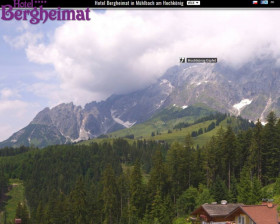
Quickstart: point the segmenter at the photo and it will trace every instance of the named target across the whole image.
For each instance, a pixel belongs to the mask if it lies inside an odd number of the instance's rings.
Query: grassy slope
[[[164,110],[153,117],[149,120],[143,123],[139,124],[127,129],[123,129],[115,132],[110,133],[109,136],[113,138],[122,137],[129,135],[134,134],[135,138],[139,138],[143,137],[146,138],[150,136],[152,132],[158,132],[162,133],[168,131],[168,129],[172,130],[175,125],[181,122],[185,122],[192,123],[199,118],[204,117],[210,114],[210,113],[214,111],[208,108],[203,105],[199,105],[196,107],[188,108],[184,110],[180,108],[176,107],[172,107]],[[190,111],[197,110],[198,114],[193,114],[195,113]]]
[[[13,221],[15,217],[16,211],[17,206],[18,202],[23,202],[25,201],[24,190],[23,182],[17,179],[10,179],[10,185],[13,185],[13,187],[7,194],[7,195],[9,198],[5,207],[7,218],[7,222],[9,221]],[[4,223],[3,218],[3,213],[1,213],[1,219],[0,217],[1,223]]]
[[[196,131],[201,128],[204,130],[204,128],[207,128],[210,123],[216,120],[210,120],[212,121],[208,121],[196,124],[186,128],[181,129],[181,131],[179,130],[172,130],[172,133],[167,134],[169,133],[166,132],[160,135],[157,135],[153,137],[149,137],[148,139],[160,140],[164,140],[170,143],[174,141],[183,142],[187,134],[191,134],[194,131]],[[194,140],[194,144],[197,145],[203,146],[204,145],[209,141],[211,137],[215,135],[219,129],[219,128],[224,127],[222,128],[226,129],[228,125],[226,119],[220,123],[220,125],[215,127],[215,129],[214,129],[209,132],[203,133],[203,134],[193,138]],[[236,118],[231,117],[232,124],[230,125],[235,126],[236,124]]]
[[[153,124],[149,121],[142,124],[137,125],[134,127],[128,129],[122,130],[109,134],[110,138],[100,139],[94,139],[87,141],[82,142],[79,144],[89,144],[92,142],[97,142],[99,143],[104,141],[108,141],[112,142],[114,138],[124,137],[129,134],[135,134],[135,139],[158,140],[163,140],[169,143],[176,141],[183,142],[187,134],[191,134],[194,131],[198,131],[201,127],[203,130],[208,127],[211,122],[216,120],[210,120],[212,121],[207,121],[196,124],[180,130],[176,130],[172,129],[177,122],[172,124],[166,124],[167,128],[161,130],[160,134],[152,137],[151,134],[152,131],[156,133],[156,130],[160,130],[151,128]],[[225,130],[229,124],[227,123],[227,119],[231,119],[231,126],[234,127],[237,125],[237,118],[231,117],[232,118],[227,118],[221,122],[219,126],[217,126],[209,132],[204,133],[194,138],[194,144],[201,146],[205,145],[210,139],[214,135],[216,134],[220,127],[223,127]],[[126,139],[131,143],[135,140],[130,139]],[[172,133],[168,133],[168,129],[172,131]]]

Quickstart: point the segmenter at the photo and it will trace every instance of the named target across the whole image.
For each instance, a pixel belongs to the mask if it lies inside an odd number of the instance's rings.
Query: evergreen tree
[[[238,185],[238,202],[246,204],[250,204],[252,196],[252,190],[250,174],[248,167],[244,167],[241,172],[240,181],[240,182]]]
[[[258,178],[258,180],[262,181],[263,175],[262,177],[263,169],[262,170],[264,155],[263,147],[264,143],[263,138],[263,128],[261,122],[258,120],[255,127],[253,131],[253,138],[252,138],[250,146],[246,149],[249,153],[249,164],[254,174],[256,174]]]
[[[149,186],[152,198],[156,193],[158,191],[160,191],[162,196],[166,196],[166,195],[168,192],[168,179],[167,170],[163,160],[163,157],[161,151],[158,149],[153,157],[153,166],[151,170],[150,177]]]
[[[163,200],[161,196],[163,194],[158,190],[156,193],[156,194],[152,203],[150,215],[150,219],[152,222],[153,223],[168,224],[172,222],[172,212],[170,208],[170,202],[167,200]]]
[[[103,205],[104,219],[104,224],[111,224],[116,223],[116,209],[118,208],[117,203],[117,191],[116,180],[113,169],[112,169],[111,165],[108,165],[104,171],[102,178],[103,189],[102,192]]]
[[[261,187],[262,189],[261,184],[262,183],[258,180],[257,176],[254,176],[253,178],[252,185],[251,202],[249,203],[254,204],[259,204],[257,203],[261,202],[262,196]]]
[[[74,189],[71,191],[70,196],[70,201],[72,209],[71,209],[74,218],[73,223],[77,224],[80,223],[86,223],[88,222],[87,205],[86,197],[87,197],[85,189],[85,184],[83,179],[84,178],[80,176],[77,181]]]
[[[233,169],[236,165],[237,155],[237,146],[235,134],[233,132],[232,128],[229,126],[225,134],[225,146],[226,144],[225,151],[225,158],[227,166],[228,173],[227,177],[228,183],[228,188],[230,192],[231,184],[231,178],[233,170]]]
[[[200,184],[198,190],[198,195],[195,201],[196,202],[196,206],[194,207],[199,207],[201,205],[205,203],[210,203],[214,201],[213,197],[210,192],[210,190],[206,188],[207,187],[202,184]]]
[[[137,160],[135,164],[131,175],[130,190],[129,209],[131,210],[130,214],[134,213],[137,219],[141,219],[143,216],[146,208],[145,205],[146,200],[145,199],[145,191],[143,181],[140,164],[139,160]]]
[[[276,125],[277,119],[275,114],[273,111],[268,114],[267,119],[267,123],[264,128],[264,165],[263,174],[264,184],[268,184],[275,181],[279,174],[279,164],[280,152],[278,144],[277,146],[278,141],[278,137]]]
[[[237,181],[234,175],[233,177],[232,175],[231,180],[231,187],[229,193],[229,201],[232,203],[236,203],[238,200],[238,191],[237,187],[238,189]]]
[[[34,219],[35,219],[34,222],[37,223],[43,223],[44,217],[44,213],[43,208],[41,200],[36,210],[36,215]]]
[[[274,185],[273,192],[274,195],[280,195],[280,177],[276,178],[276,181]]]
[[[212,194],[215,200],[215,201],[220,202],[222,200],[227,200],[229,199],[228,190],[224,181],[218,176],[215,181],[213,185],[212,184],[211,193]]]
[[[214,137],[212,137],[208,143],[206,145],[203,151],[204,153],[204,159],[202,163],[205,173],[206,179],[206,183],[208,189],[213,183],[217,169],[216,156],[215,157],[216,147],[216,138]]]
[[[179,216],[182,216],[188,214],[194,210],[196,206],[196,202],[198,194],[198,193],[197,189],[191,186],[187,190],[183,192],[183,194],[179,197],[177,205],[178,213]]]
[[[16,217],[14,218],[18,218],[22,220],[22,224],[28,224],[29,222],[29,213],[27,207],[25,203],[19,202],[16,209]]]

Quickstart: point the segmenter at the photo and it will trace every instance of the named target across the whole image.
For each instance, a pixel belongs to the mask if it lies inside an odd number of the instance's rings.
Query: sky
[[[53,107],[59,104],[72,102],[77,105],[83,106],[92,101],[104,100],[112,94],[122,94],[131,92],[145,87],[159,79],[168,68],[179,64],[179,57],[216,57],[231,66],[238,67],[257,56],[261,57],[268,55],[278,58],[280,67],[280,31],[279,27],[280,13],[276,10],[125,10],[108,10],[102,12],[92,11],[90,15],[91,21],[48,21],[43,24],[32,25],[26,21],[0,21],[0,141],[7,139],[15,132],[28,125],[37,113],[47,107]]]

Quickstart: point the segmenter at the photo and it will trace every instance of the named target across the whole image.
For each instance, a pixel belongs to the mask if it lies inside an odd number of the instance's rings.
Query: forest
[[[186,137],[183,144],[175,142],[170,145],[163,142],[141,140],[134,140],[130,142],[124,139],[106,139],[100,143],[49,146],[43,149],[23,147],[18,149],[6,148],[0,150],[0,186],[2,195],[7,191],[9,178],[17,178],[23,181],[25,188],[25,195],[27,203],[18,203],[16,218],[22,218],[23,224],[61,224],[68,223],[79,224],[83,223],[112,224],[154,224],[187,223],[189,214],[197,207],[204,203],[219,202],[223,199],[233,203],[240,202],[246,204],[259,204],[263,198],[280,198],[280,121],[272,111],[267,117],[267,123],[263,126],[259,120],[253,127],[237,132],[229,126],[224,130],[221,126],[216,135],[203,147],[195,146],[190,133],[186,133]]]

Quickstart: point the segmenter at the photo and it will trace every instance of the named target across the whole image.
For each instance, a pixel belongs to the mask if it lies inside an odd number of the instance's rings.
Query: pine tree
[[[224,160],[225,158],[225,165],[227,168],[228,173],[227,177],[228,183],[228,188],[230,192],[231,184],[231,179],[232,173],[237,162],[237,144],[235,135],[231,127],[228,127],[224,137],[225,145]]]
[[[240,182],[238,185],[238,202],[246,204],[250,204],[252,196],[251,191],[252,193],[252,188],[251,184],[250,173],[248,167],[244,167],[241,172],[240,178]]]
[[[213,184],[211,189],[211,193],[216,201],[219,202],[222,200],[228,200],[229,196],[228,194],[228,190],[224,181],[218,176],[215,181],[214,184]]]
[[[274,197],[276,195],[280,195],[280,177],[276,178],[276,181],[274,185],[273,192]]]
[[[137,160],[135,164],[131,175],[130,190],[130,197],[129,201],[130,205],[129,205],[131,210],[132,209],[136,212],[134,212],[137,218],[141,219],[143,216],[146,208],[145,205],[145,191],[143,181],[140,164],[139,160]]]
[[[252,185],[251,202],[251,204],[257,204],[261,201],[262,197],[261,187],[261,183],[258,179],[257,176],[254,176],[253,178]]]
[[[236,203],[238,199],[238,191],[237,187],[238,189],[237,181],[234,175],[233,177],[232,175],[231,180],[231,187],[229,193],[229,201],[232,203]]]
[[[41,201],[40,201],[38,206],[36,210],[36,211],[35,223],[41,223],[43,222],[44,214],[42,203]]]
[[[279,173],[279,162],[280,152],[278,144],[277,146],[278,138],[278,137],[276,125],[277,119],[275,114],[273,111],[268,114],[267,119],[267,123],[264,128],[264,158],[263,175],[264,183],[267,184],[274,182],[277,177],[278,177]]]
[[[210,203],[214,201],[213,196],[211,194],[209,189],[205,186],[202,184],[200,184],[198,190],[198,196],[197,196],[195,201],[196,205],[196,207],[198,207],[203,204],[206,203]]]
[[[22,220],[22,224],[28,224],[29,222],[29,213],[27,207],[25,203],[19,202],[16,209],[16,217],[14,218],[20,218]]]
[[[188,214],[194,210],[196,206],[196,201],[198,194],[198,193],[197,189],[191,186],[185,191],[183,193],[179,198],[178,200],[177,207],[179,216],[182,216]]]
[[[118,189],[120,196],[120,203],[119,201],[120,207],[120,219],[121,219],[120,223],[126,223],[128,218],[127,209],[128,209],[127,205],[129,197],[129,187],[130,183],[129,182],[130,174],[128,173],[124,173],[118,178],[117,183]]]
[[[168,224],[172,222],[172,214],[171,201],[170,201],[166,198],[164,201],[162,197],[161,198],[162,193],[158,190],[155,195],[152,203],[150,215],[150,219],[152,222],[153,223]]]
[[[187,135],[185,139],[184,146],[176,142],[172,145],[170,150],[168,151],[167,158],[168,171],[170,176],[172,187],[173,202],[176,204],[176,200],[178,197],[186,188],[191,186],[192,182],[194,182],[192,177],[194,173],[195,169],[195,163],[194,165],[195,155],[195,151],[193,147],[193,141],[190,135]]]
[[[263,144],[264,144],[263,139],[263,128],[261,122],[258,120],[255,127],[253,131],[253,137],[251,141],[249,148],[250,155],[249,156],[249,164],[253,172],[253,173],[257,174],[258,180],[262,181],[263,175],[262,176],[263,170],[263,161],[264,157]]]
[[[113,169],[109,164],[104,171],[102,178],[103,189],[102,194],[103,204],[104,220],[103,224],[112,224],[116,222],[116,217],[115,212],[117,208],[117,191],[116,180]]]
[[[150,177],[149,186],[152,198],[155,195],[158,190],[160,191],[162,196],[166,196],[166,195],[168,192],[168,178],[165,164],[164,163],[162,154],[160,150],[158,149],[155,153],[153,157],[153,165],[152,169],[150,173]]]
[[[73,213],[74,218],[73,223],[77,224],[82,223],[87,223],[88,214],[87,213],[87,204],[86,197],[87,197],[85,189],[85,184],[83,178],[80,176],[77,181],[74,189],[71,191],[70,196],[70,200],[72,209],[71,210]]]
[[[217,169],[217,164],[215,160],[216,160],[215,154],[216,150],[216,142],[215,137],[212,137],[208,143],[206,145],[203,151],[204,155],[204,160],[201,162],[205,171],[206,181],[207,188],[208,188],[212,185],[215,178],[215,174]]]
[[[169,174],[170,178],[171,184],[172,189],[171,189],[173,197],[173,203],[176,204],[176,199],[178,198],[182,191],[182,186],[183,186],[182,182],[183,178],[181,175],[180,168],[180,163],[181,157],[180,159],[181,153],[179,152],[183,150],[182,144],[181,146],[180,144],[176,142],[172,144],[170,149],[169,150],[167,155],[168,169]]]

